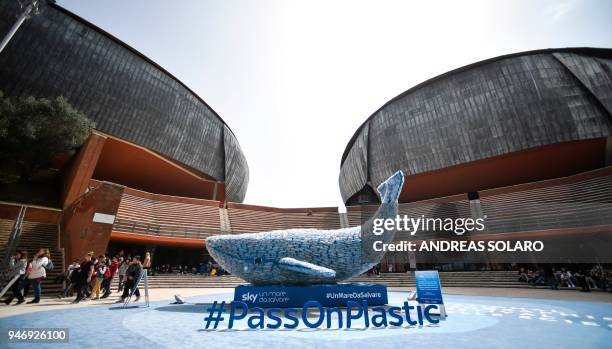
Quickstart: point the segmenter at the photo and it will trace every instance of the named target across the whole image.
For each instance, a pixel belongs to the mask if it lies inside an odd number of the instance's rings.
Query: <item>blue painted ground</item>
[[[227,324],[220,324],[218,331],[205,330],[203,320],[208,305],[169,305],[167,301],[153,302],[150,308],[117,309],[101,306],[39,312],[0,319],[0,328],[17,327],[70,327],[70,342],[66,344],[0,344],[4,348],[75,348],[96,347],[113,348],[137,346],[141,348],[192,348],[197,347],[230,349],[235,348],[302,348],[315,349],[348,347],[352,349],[369,348],[397,348],[405,346],[447,348],[512,348],[516,347],[539,348],[612,348],[612,304],[514,298],[461,296],[447,295],[445,300],[449,317],[437,326],[383,328],[353,329],[307,329],[303,327],[296,330],[249,330],[244,322],[238,323],[235,329],[227,330]],[[221,294],[188,298],[189,302],[206,303],[231,299],[231,294]],[[401,305],[406,295],[398,292],[390,292],[390,305]]]

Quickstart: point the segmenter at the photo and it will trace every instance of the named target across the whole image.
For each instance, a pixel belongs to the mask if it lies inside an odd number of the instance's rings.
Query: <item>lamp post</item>
[[[24,21],[30,18],[35,15],[39,14],[39,7],[41,3],[54,3],[54,0],[18,0],[22,11],[17,20],[10,30],[5,36],[0,44],[0,53],[2,52],[10,40],[12,38]]]

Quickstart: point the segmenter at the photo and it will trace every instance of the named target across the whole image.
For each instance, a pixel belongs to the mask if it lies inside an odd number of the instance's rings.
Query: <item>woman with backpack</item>
[[[42,291],[41,286],[41,282],[46,278],[47,272],[51,270],[53,265],[50,261],[50,254],[49,249],[41,248],[36,254],[33,258],[31,262],[31,270],[27,276],[29,284],[33,286],[34,290],[34,300],[27,302],[28,304],[39,303],[40,301]]]

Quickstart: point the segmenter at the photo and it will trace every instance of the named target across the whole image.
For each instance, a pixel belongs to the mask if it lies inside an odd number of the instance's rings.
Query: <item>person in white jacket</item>
[[[26,302],[29,304],[36,303],[40,303],[41,291],[41,284],[42,280],[46,278],[46,267],[49,263],[50,257],[50,253],[48,249],[42,247],[38,252],[33,258],[31,264],[31,270],[28,276],[28,282],[33,285],[35,297],[32,301]]]
[[[22,292],[23,280],[25,277],[26,272],[28,263],[27,260],[27,252],[19,250],[16,254],[10,261],[9,278],[14,279],[11,288],[12,295],[8,296],[4,301],[7,305],[11,303],[15,297],[18,299],[17,305],[25,302]]]

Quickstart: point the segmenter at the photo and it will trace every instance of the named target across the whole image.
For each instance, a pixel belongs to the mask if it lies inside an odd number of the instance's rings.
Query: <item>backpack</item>
[[[47,265],[44,266],[44,270],[45,268],[46,272],[48,272],[52,271],[54,269],[54,265],[51,259],[48,259],[48,261]]]

